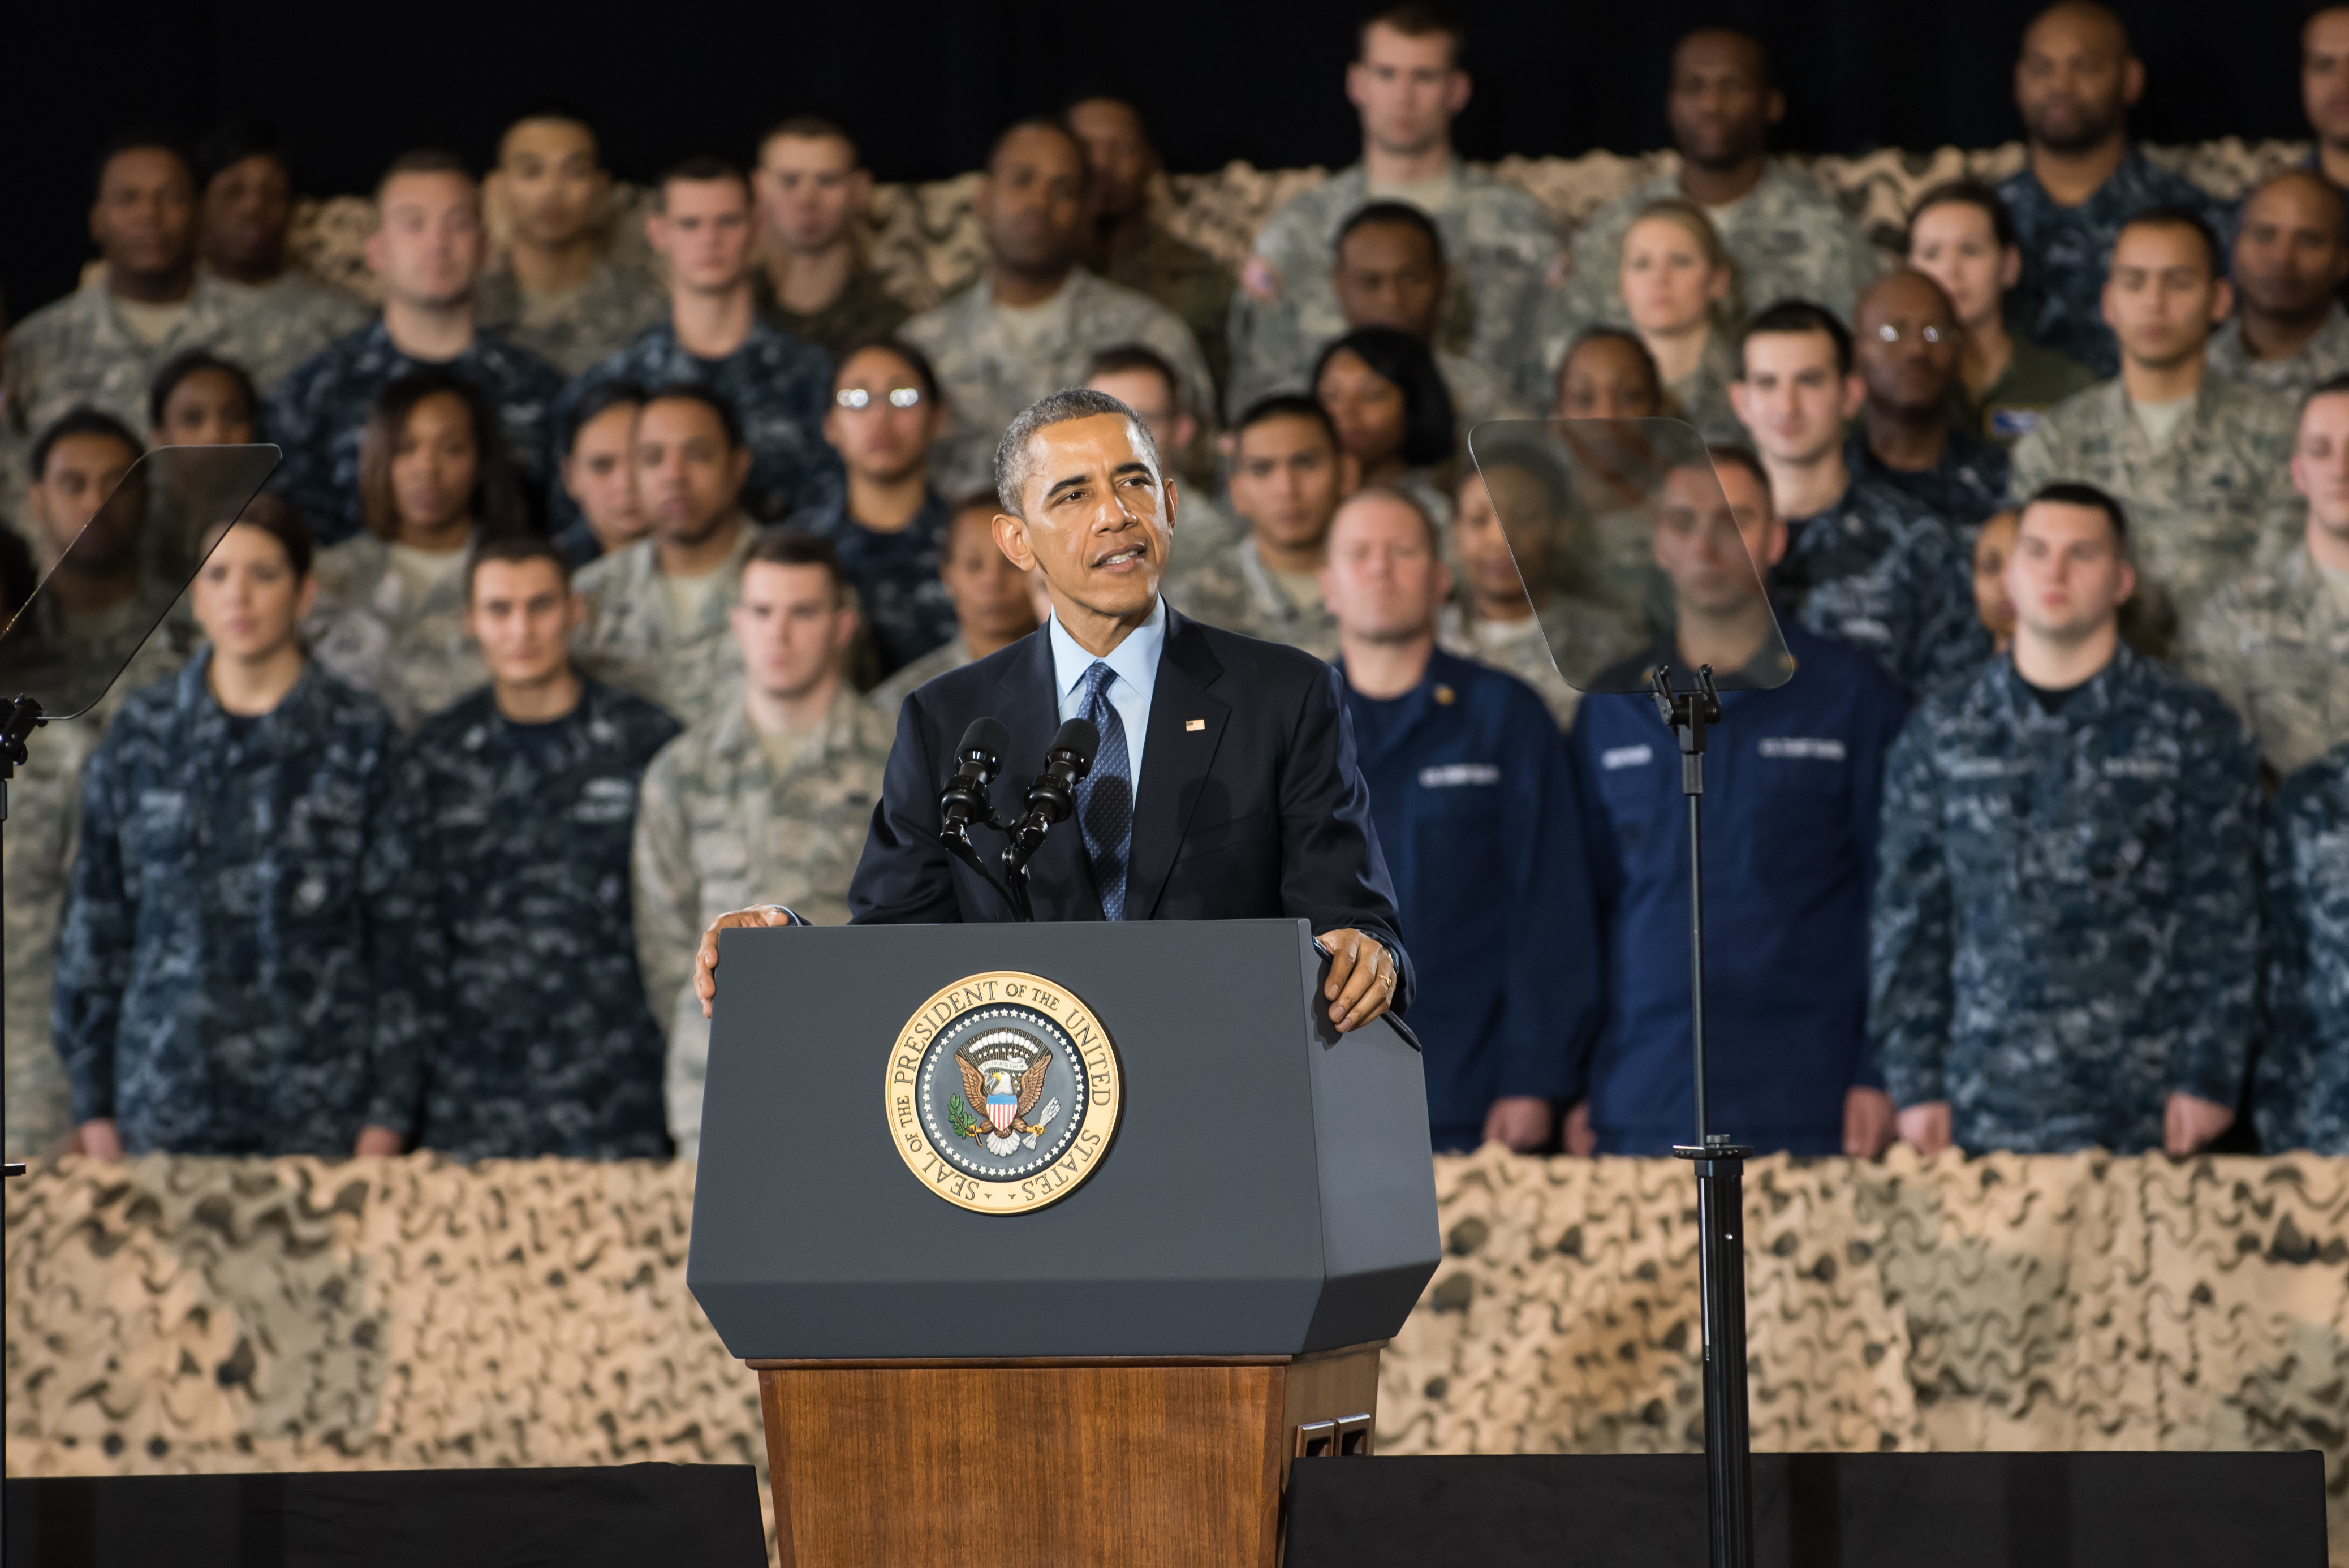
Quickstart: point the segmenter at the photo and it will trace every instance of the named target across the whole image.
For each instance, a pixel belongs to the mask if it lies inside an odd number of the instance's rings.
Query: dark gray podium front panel
[[[1341,1038],[1314,1023],[1318,958],[1302,920],[762,929],[726,934],[711,1041],[688,1282],[730,1351],[742,1359],[1290,1355],[1392,1336],[1440,1258],[1420,1057],[1383,1022]],[[886,1059],[907,1019],[936,990],[988,970],[1027,970],[1071,991],[1109,1031],[1123,1068],[1125,1105],[1114,1140],[1088,1181],[1051,1207],[1009,1215],[972,1212],[940,1199],[900,1158],[886,1114]]]

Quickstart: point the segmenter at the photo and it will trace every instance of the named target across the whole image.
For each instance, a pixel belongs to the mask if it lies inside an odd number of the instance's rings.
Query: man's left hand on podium
[[[1331,958],[1330,971],[1324,987],[1324,996],[1331,1001],[1330,1015],[1340,1033],[1364,1026],[1387,1012],[1392,1004],[1397,973],[1393,957],[1380,940],[1353,929],[1340,928],[1320,934],[1316,941]]]
[[[749,927],[769,927],[799,923],[792,912],[782,906],[762,906],[724,913],[712,921],[701,939],[697,953],[693,985],[705,1018],[711,1017],[719,950],[719,933],[724,929]]]

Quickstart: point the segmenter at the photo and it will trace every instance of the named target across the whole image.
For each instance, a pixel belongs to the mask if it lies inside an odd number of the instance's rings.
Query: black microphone
[[[1048,748],[1045,770],[1031,782],[1027,795],[1028,811],[1011,831],[1012,845],[1006,851],[1007,867],[1018,868],[1040,847],[1050,827],[1074,814],[1074,786],[1088,774],[1100,743],[1099,731],[1092,722],[1079,717],[1063,723]]]
[[[939,802],[943,833],[963,837],[970,825],[988,823],[993,816],[987,792],[1000,771],[1000,755],[1009,748],[1010,736],[1005,725],[992,717],[975,719],[967,728],[957,749],[957,768],[943,788]]]

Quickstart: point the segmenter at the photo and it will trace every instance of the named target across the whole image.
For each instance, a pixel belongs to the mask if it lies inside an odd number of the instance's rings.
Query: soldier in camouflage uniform
[[[647,389],[683,383],[708,387],[730,407],[751,463],[740,503],[754,523],[772,524],[799,510],[836,501],[842,483],[839,463],[822,436],[823,422],[830,406],[832,365],[823,352],[771,325],[757,315],[750,254],[750,183],[734,167],[714,159],[692,161],[671,171],[661,184],[663,210],[650,220],[657,244],[671,263],[669,317],[647,328],[571,385],[555,409],[554,428],[563,428],[571,401],[602,382],[623,380]],[[686,256],[682,242],[669,238],[670,208],[684,215],[688,205],[698,223],[740,213],[743,224],[732,248],[709,257]]]
[[[438,153],[398,159],[378,189],[378,229],[369,241],[368,257],[383,289],[383,310],[372,324],[329,345],[287,377],[270,395],[263,423],[285,455],[271,487],[295,504],[322,544],[336,544],[362,531],[358,463],[364,426],[379,394],[391,382],[424,366],[440,366],[477,386],[498,413],[508,452],[535,501],[543,499],[553,473],[549,418],[564,378],[553,366],[477,320],[472,293],[484,250],[477,188],[461,166]]]
[[[202,201],[198,242],[203,268],[227,287],[247,317],[233,357],[258,388],[268,389],[334,340],[363,327],[368,314],[360,302],[290,262],[286,248],[295,200],[291,171],[274,138],[249,124],[233,123],[212,133],[196,151]]]
[[[754,179],[760,219],[761,264],[755,271],[758,308],[773,325],[823,350],[835,360],[857,342],[895,334],[913,312],[891,292],[858,252],[855,230],[869,210],[873,182],[853,139],[838,124],[817,116],[796,115],[778,125],[763,139]],[[792,286],[808,283],[804,298]]]
[[[2324,1156],[2349,1154],[2349,743],[2336,748],[2292,774],[2268,811],[2264,859],[2266,898],[2265,1028],[2258,1072],[2258,1118],[2262,1146],[2270,1154],[2304,1147]]]
[[[78,840],[82,767],[98,742],[95,730],[85,723],[67,721],[44,725],[27,742],[28,759],[7,783],[4,848],[0,850],[0,889],[5,896],[5,1151],[10,1160],[56,1154],[70,1140],[74,1128],[68,1086],[51,1034],[55,948],[67,879]]]
[[[1112,347],[1140,342],[1173,366],[1181,381],[1181,405],[1206,427],[1213,424],[1213,383],[1196,341],[1180,319],[1145,295],[1101,279],[1076,264],[1084,235],[1086,171],[1083,150],[1065,129],[1049,122],[1028,122],[1008,130],[994,149],[976,204],[989,252],[990,268],[963,292],[905,324],[900,336],[929,356],[944,391],[947,421],[933,453],[933,481],[946,493],[962,493],[991,483],[994,451],[1003,431],[1016,415],[1047,392],[1082,384],[1094,354]]]
[[[526,535],[485,545],[473,560],[467,614],[492,671],[493,682],[429,722],[416,735],[401,774],[402,812],[426,909],[416,929],[419,992],[429,1000],[420,1145],[457,1158],[659,1158],[668,1151],[661,1094],[664,1035],[639,976],[629,909],[630,848],[643,769],[680,726],[649,703],[574,672],[566,648],[574,604],[561,558],[543,539]]]
[[[1846,463],[1858,479],[1898,493],[1940,521],[1968,545],[1982,522],[2006,504],[2010,465],[2008,451],[1951,422],[1948,410],[1958,381],[1960,322],[1946,293],[1926,274],[1903,268],[1883,275],[1864,293],[1855,320],[1855,362],[1867,390],[1862,427],[1846,444]]]
[[[2329,180],[2306,169],[2292,169],[2271,177],[2245,200],[2232,247],[2230,274],[2237,291],[2237,310],[2213,333],[2205,353],[2211,371],[2298,402],[2319,384],[2349,370],[2349,315],[2334,295],[2349,274],[2349,206]]]
[[[498,165],[484,183],[492,200],[502,206],[512,225],[508,260],[481,276],[473,296],[477,322],[504,331],[515,343],[575,378],[616,351],[666,314],[667,294],[649,268],[616,261],[601,252],[595,228],[610,200],[610,181],[592,129],[564,112],[530,113],[507,128],[500,142]]]
[[[2210,323],[2224,308],[2224,285],[2207,269],[2216,264],[2208,235],[2188,219],[2149,213],[2126,225],[2115,244],[2108,309],[2118,327],[2123,373],[2057,405],[2014,449],[2011,479],[2013,498],[2024,501],[2051,480],[2080,480],[2112,493],[2127,507],[2139,577],[2137,647],[2167,657],[2180,628],[2223,581],[2288,551],[2302,533],[2304,512],[2288,484],[2295,412],[2279,397],[2208,373],[2201,355]],[[2189,265],[2205,269],[2203,306],[2182,313],[2160,301],[2156,275]]]
[[[1370,202],[1345,219],[1336,242],[1330,279],[1341,312],[1341,332],[1367,326],[1392,327],[1429,346],[1454,400],[1456,426],[1462,433],[1486,421],[1530,418],[1531,410],[1519,399],[1506,378],[1436,341],[1447,274],[1440,230],[1432,219],[1410,204],[1390,201]],[[1232,407],[1241,412],[1275,392],[1307,393],[1314,361],[1326,345],[1316,343],[1302,362],[1277,368],[1257,359],[1232,380]],[[1278,369],[1291,379],[1277,383],[1266,378]]]
[[[1419,31],[1423,15],[1403,7],[1373,19],[1361,28],[1359,58],[1348,68],[1348,94],[1361,112],[1363,160],[1293,198],[1266,221],[1232,300],[1228,331],[1232,389],[1226,407],[1236,417],[1268,391],[1306,387],[1319,348],[1348,329],[1330,267],[1343,223],[1372,201],[1407,202],[1434,221],[1449,265],[1436,346],[1514,381],[1524,353],[1518,339],[1561,253],[1558,227],[1549,212],[1532,195],[1459,161],[1451,147],[1451,122],[1467,100],[1468,77],[1459,65],[1460,34],[1448,23]],[[1433,74],[1444,84],[1442,99],[1431,110],[1420,81]],[[1518,389],[1529,400],[1547,400],[1531,389]]]
[[[195,195],[192,174],[181,154],[166,147],[138,143],[122,146],[105,161],[90,219],[105,265],[102,274],[68,296],[32,313],[9,330],[0,368],[0,442],[19,454],[33,436],[72,409],[88,406],[110,413],[141,435],[149,426],[148,389],[157,370],[181,352],[206,348],[256,374],[278,330],[254,311],[243,292],[196,267]]]
[[[1319,404],[1303,397],[1276,396],[1254,404],[1235,433],[1231,495],[1234,507],[1250,523],[1251,534],[1165,586],[1165,597],[1181,612],[1211,626],[1293,646],[1327,660],[1338,655],[1338,625],[1322,600],[1320,579],[1330,524],[1353,481],[1354,464],[1341,456],[1334,426]],[[1179,505],[1174,524],[1178,534],[1183,524]]]
[[[1969,554],[1948,525],[1906,495],[1854,473],[1844,459],[1843,423],[1864,402],[1865,388],[1853,373],[1849,335],[1837,319],[1815,304],[1787,303],[1764,311],[1747,325],[1733,400],[1770,474],[1774,503],[1787,520],[1789,548],[1767,578],[1772,595],[1807,627],[1853,644],[1874,658],[1915,698],[1964,680],[1990,655],[1990,641],[1973,609]]]
[[[839,455],[847,478],[840,500],[794,514],[786,525],[832,541],[854,587],[877,675],[890,675],[954,635],[954,610],[940,576],[940,559],[952,514],[947,504],[927,483],[929,446],[943,421],[936,383],[924,356],[900,342],[863,345],[840,364],[833,380],[833,407],[823,423],[825,440]],[[888,518],[894,526],[876,526],[876,518]]]
[[[2349,378],[2343,378],[2304,404],[2292,471],[2294,484],[2308,500],[2303,540],[2278,563],[2229,581],[2216,590],[2186,630],[2178,663],[2190,677],[2213,688],[2243,716],[2258,738],[2265,763],[2275,776],[2286,775],[2349,738]]]
[[[2017,104],[2026,132],[2030,161],[1995,187],[2011,213],[2023,254],[2022,275],[2013,294],[2010,317],[2031,340],[2109,377],[2120,368],[2120,352],[2100,307],[2109,255],[2119,231],[2137,213],[2161,206],[2190,210],[2215,226],[2220,213],[2207,193],[2186,179],[2154,164],[2127,139],[2127,113],[2143,88],[2143,66],[2132,57],[2120,19],[2101,5],[2056,5],[2040,15],[2025,32],[2017,74]]]
[[[401,837],[389,820],[398,734],[383,705],[333,680],[305,658],[295,631],[306,586],[307,540],[297,522],[277,515],[233,526],[208,560],[191,597],[212,642],[177,680],[137,693],[124,707],[84,773],[81,835],[58,945],[53,1026],[86,1150],[104,1158],[153,1150],[190,1154],[391,1153],[413,1132],[421,1043],[405,936],[417,912]]]
[[[2019,611],[2015,647],[1962,688],[1930,698],[1910,721],[1887,763],[1873,937],[1871,1025],[1905,1137],[1929,1154],[1951,1142],[1968,1150],[2190,1152],[2227,1128],[2242,1085],[2252,1022],[2258,939],[2256,755],[2241,722],[2220,699],[2117,641],[2117,607],[2131,587],[2120,509],[2088,487],[2070,487],[2025,509],[2008,579]]]
[[[1641,210],[1657,200],[1677,197],[1702,205],[1735,266],[1735,297],[1755,311],[1787,298],[1815,301],[1848,322],[1861,291],[1883,264],[1866,234],[1822,187],[1766,154],[1767,133],[1784,114],[1784,97],[1771,81],[1768,57],[1755,40],[1725,29],[1705,28],[1682,38],[1674,54],[1667,113],[1682,161],[1678,171],[1657,174],[1588,216],[1575,230],[1565,280],[1543,298],[1524,353],[1527,395],[1550,386],[1573,339],[1590,326],[1630,324],[1619,293],[1620,254],[1625,234]]]
[[[709,1028],[689,984],[700,935],[718,916],[762,898],[788,905],[813,924],[846,924],[848,890],[877,801],[894,732],[894,720],[858,697],[843,679],[843,660],[855,632],[856,615],[835,556],[823,541],[781,530],[763,537],[747,566],[735,627],[748,678],[735,699],[660,750],[644,776],[633,855],[636,938],[647,994],[670,1020],[667,1079],[668,1126],[682,1159],[697,1158]]]
[[[368,531],[320,552],[316,565],[317,603],[305,630],[316,661],[338,680],[382,699],[405,732],[489,679],[464,620],[463,580],[467,550],[482,541],[525,531],[524,510],[498,441],[496,415],[469,380],[445,369],[427,367],[387,385],[369,418],[367,441],[389,453],[408,448],[439,454],[460,443],[469,458],[440,457],[436,485],[417,493],[403,489],[392,469],[398,457],[370,465],[362,506]]]
[[[595,560],[579,571],[574,587],[585,607],[574,650],[589,674],[653,702],[689,727],[736,700],[742,668],[739,647],[728,630],[745,562],[758,532],[741,514],[740,492],[750,465],[726,409],[705,389],[671,389],[647,401],[637,417],[636,460],[640,497],[653,526],[649,536]]]
[[[1175,236],[1151,218],[1149,196],[1164,168],[1138,108],[1123,99],[1095,94],[1071,103],[1065,118],[1083,144],[1091,171],[1093,198],[1092,234],[1083,260],[1098,276],[1151,297],[1183,320],[1198,343],[1216,388],[1228,387],[1230,367],[1225,330],[1236,283],[1229,270],[1212,254]]]

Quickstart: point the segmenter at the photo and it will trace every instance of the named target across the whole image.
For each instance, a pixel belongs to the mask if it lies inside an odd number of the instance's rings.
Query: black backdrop
[[[1268,167],[1348,161],[1357,137],[1340,82],[1355,18],[1372,6],[1349,0],[880,0],[519,5],[508,0],[24,0],[1,26],[0,281],[16,316],[67,290],[83,258],[90,152],[117,126],[138,120],[191,134],[231,111],[260,117],[286,135],[306,192],[363,191],[387,158],[405,147],[430,143],[485,160],[502,119],[521,99],[558,93],[601,117],[615,169],[639,178],[684,153],[710,149],[745,157],[759,130],[787,111],[823,108],[853,126],[883,180],[936,179],[976,165],[994,130],[1017,115],[1055,108],[1078,83],[1121,86],[1150,112],[1172,169],[1202,171],[1238,158]],[[1670,41],[1693,24],[1723,19],[1756,32],[1772,46],[1792,107],[1779,143],[1814,152],[1992,144],[2017,135],[2009,77],[2018,33],[2037,0],[1462,0],[1477,91],[1457,137],[1470,158],[1645,150],[1666,143],[1661,98]],[[2302,135],[2295,58],[2301,0],[2123,0],[2152,82],[2137,129],[2157,141]]]

